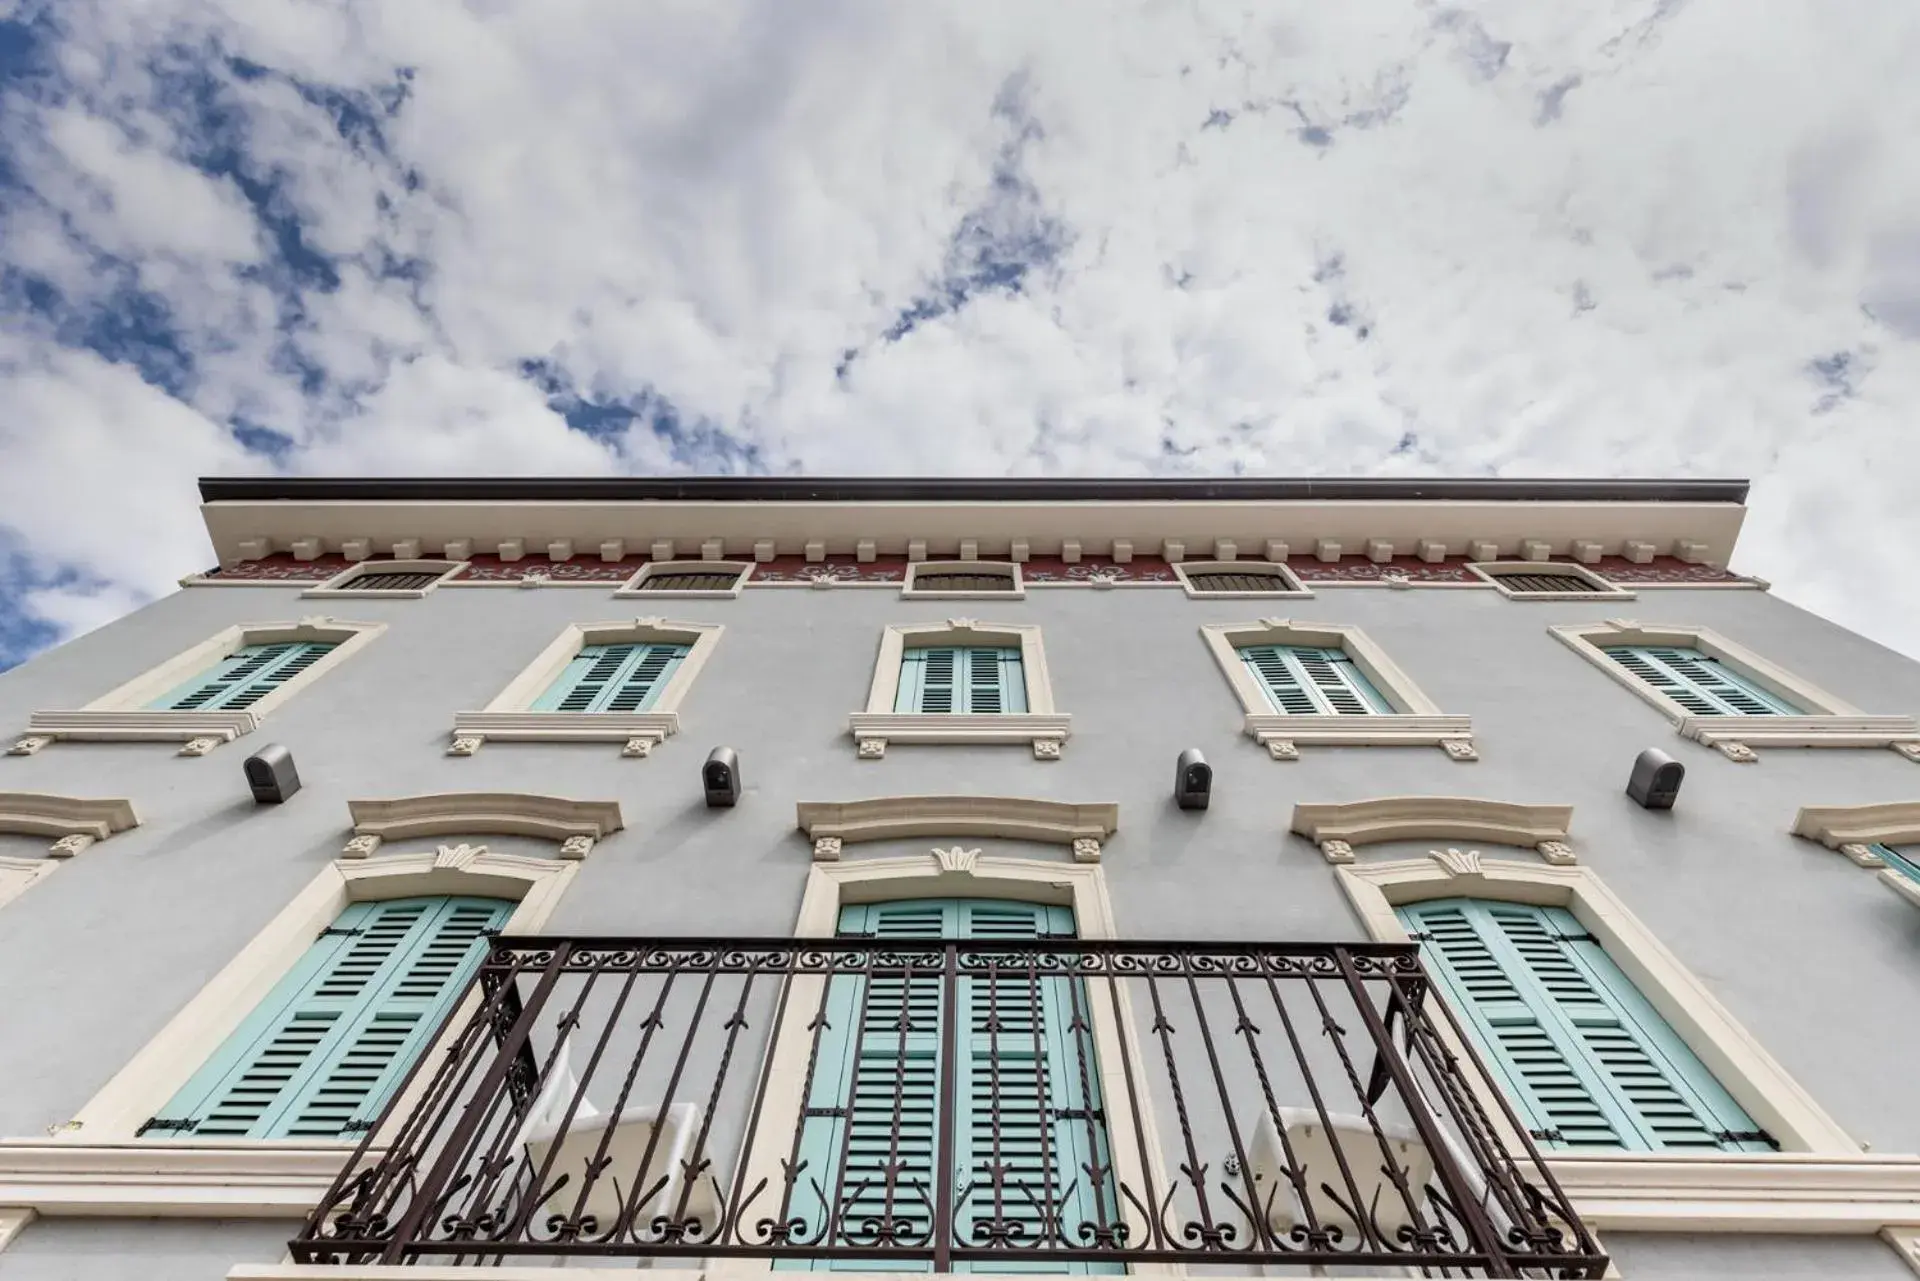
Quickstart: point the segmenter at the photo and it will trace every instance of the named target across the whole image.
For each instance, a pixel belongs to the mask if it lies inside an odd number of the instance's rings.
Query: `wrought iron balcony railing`
[[[1404,1268],[1421,1275],[1600,1277],[1607,1262],[1427,980],[1413,945],[1212,944],[1087,941],[1044,937],[994,941],[497,938],[466,1001],[290,1247],[301,1263],[544,1264],[580,1256],[749,1261],[777,1269],[1119,1273],[1145,1265],[1208,1265],[1233,1269]]]

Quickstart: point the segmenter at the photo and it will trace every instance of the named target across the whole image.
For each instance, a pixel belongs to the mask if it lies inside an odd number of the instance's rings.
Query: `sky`
[[[1920,435],[1920,7],[1907,0],[1480,0],[1260,0],[0,0],[0,668],[129,611],[211,563],[193,482],[202,474],[661,474],[1732,476],[1755,482],[1736,569],[1879,641],[1920,656]]]

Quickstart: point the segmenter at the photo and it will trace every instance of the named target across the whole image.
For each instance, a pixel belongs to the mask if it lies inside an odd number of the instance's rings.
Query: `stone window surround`
[[[882,759],[889,742],[960,745],[1030,743],[1036,760],[1057,760],[1071,731],[1071,715],[1056,712],[1040,626],[1032,624],[997,624],[958,617],[941,622],[884,626],[865,710],[849,714],[849,728],[861,760]],[[905,649],[943,645],[1016,645],[1020,647],[1028,711],[1024,713],[904,713],[894,711]]]
[[[1920,845],[1920,800],[1847,806],[1809,806],[1799,809],[1792,828],[1793,835],[1820,842],[1862,868],[1879,869],[1879,881],[1902,899],[1920,907],[1920,886],[1897,870],[1889,867],[1870,847],[1876,844],[1891,846]]]
[[[1080,938],[1118,938],[1111,903],[1100,866],[990,855],[956,846],[916,856],[811,864],[793,935],[799,939],[833,937],[842,905],[928,897],[1000,898],[1071,906]],[[806,1027],[820,1001],[821,977],[796,979],[767,1073],[761,1106],[773,1133],[799,1110],[811,1037]],[[1130,1005],[1123,1002],[1117,1019],[1109,1002],[1094,1002],[1089,1014],[1103,1098],[1123,1099],[1129,1096],[1122,1064],[1142,1061],[1141,1042]],[[1141,1136],[1126,1132],[1125,1113],[1116,1113],[1110,1146],[1118,1179],[1132,1187],[1147,1186],[1137,1165],[1142,1143],[1157,1167],[1163,1150],[1144,1101]],[[729,1270],[757,1273],[771,1270],[771,1261],[742,1259],[729,1262]],[[1135,1205],[1121,1207],[1133,1228],[1132,1239],[1147,1238]],[[763,1174],[776,1181],[780,1170],[748,1169],[743,1186],[751,1186]],[[1168,1187],[1163,1169],[1148,1171],[1155,1187]]]
[[[364,648],[387,628],[386,623],[349,621],[315,616],[295,622],[236,624],[158,664],[77,710],[43,710],[30,713],[28,728],[8,754],[29,756],[57,739],[104,741],[182,741],[179,756],[201,757],[221,744],[253,732],[274,709]],[[246,709],[156,710],[145,705],[246,646],[292,641],[333,641],[335,648]]]
[[[639,597],[654,599],[734,599],[739,597],[755,566],[752,560],[696,560],[650,560],[612,594],[620,598]],[[731,570],[736,574],[731,588],[712,590],[645,590],[644,583],[653,575],[663,573],[717,573]]]
[[[1338,867],[1334,873],[1371,939],[1389,942],[1409,941],[1393,909],[1400,904],[1437,898],[1472,897],[1563,907],[1573,912],[1727,1089],[1787,1149],[1781,1152],[1698,1155],[1659,1153],[1547,1153],[1549,1166],[1591,1229],[1624,1231],[1882,1233],[1891,1243],[1901,1226],[1920,1223],[1920,1155],[1868,1153],[1844,1131],[1589,868],[1481,859],[1477,852],[1435,851],[1428,858]],[[1461,1047],[1452,1027],[1443,1023],[1440,1034],[1457,1050]],[[1505,1116],[1497,1100],[1482,1098],[1493,1117]]]
[[[0,907],[5,905],[59,868],[64,861],[80,853],[98,841],[139,824],[132,802],[123,798],[81,798],[42,793],[0,792],[0,833],[56,837],[45,857],[34,859],[0,857]]]
[[[1353,863],[1355,848],[1369,844],[1414,840],[1458,840],[1491,843],[1535,850],[1547,864],[1566,866],[1578,861],[1568,835],[1574,808],[1570,805],[1540,805],[1446,796],[1390,796],[1344,803],[1296,803],[1289,830],[1315,843],[1329,864]]]
[[[1300,745],[1353,746],[1439,745],[1455,761],[1478,760],[1469,716],[1444,714],[1360,627],[1275,617],[1248,622],[1201,625],[1200,632],[1221,671],[1243,707],[1245,733],[1267,748],[1275,760],[1297,760]],[[1395,709],[1394,713],[1359,716],[1326,714],[1288,715],[1276,711],[1263,686],[1249,673],[1237,649],[1249,645],[1300,645],[1342,649]]]
[[[481,710],[455,712],[449,755],[470,756],[487,740],[527,742],[615,742],[623,744],[622,756],[642,759],[680,728],[679,708],[725,631],[722,625],[648,618],[568,625]],[[532,705],[588,644],[664,643],[689,645],[689,650],[648,711],[587,713],[530,710]]]
[[[42,1213],[203,1218],[302,1217],[318,1202],[360,1140],[151,1141],[135,1137],[140,1123],[168,1099],[275,986],[317,936],[349,903],[426,894],[484,895],[519,901],[502,932],[519,935],[538,933],[578,869],[575,861],[491,853],[482,846],[464,844],[328,864],[68,1122],[48,1128],[51,1139],[0,1139],[0,1206]],[[422,1077],[409,1086],[393,1115],[403,1117],[427,1081]]]
[[[1028,798],[983,796],[890,796],[847,802],[799,802],[796,807],[796,825],[813,843],[813,859],[823,862],[838,861],[846,844],[927,836],[979,836],[1060,844],[1069,847],[1077,863],[1099,863],[1104,842],[1117,828],[1119,806],[1113,803],[1072,803]]]
[[[902,599],[951,600],[1009,600],[1024,599],[1025,593],[1021,562],[992,560],[984,561],[963,558],[958,560],[910,560],[906,567],[906,574],[899,592]],[[960,591],[923,589],[916,586],[919,576],[926,572],[990,574],[1006,577],[1012,589],[1005,591]]]
[[[1217,600],[1295,598],[1310,598],[1314,595],[1283,562],[1226,560],[1174,562],[1169,565],[1187,596],[1194,599]],[[1278,590],[1267,592],[1222,592],[1197,590],[1190,577],[1191,573],[1250,573],[1270,577],[1277,581]]]
[[[1471,573],[1485,580],[1508,599],[1535,602],[1552,602],[1635,598],[1635,591],[1609,581],[1585,566],[1573,561],[1522,560],[1518,561],[1470,562],[1464,567]],[[1588,591],[1521,592],[1510,590],[1502,581],[1504,577],[1532,573],[1548,573],[1578,577],[1592,586]]]
[[[422,558],[401,560],[365,561],[354,565],[322,583],[301,591],[301,597],[343,597],[373,599],[422,599],[442,585],[466,567],[466,560]],[[353,580],[365,574],[382,573],[424,572],[438,572],[439,577],[425,588],[400,590],[363,590],[353,588]]]
[[[1618,618],[1598,622],[1550,625],[1548,631],[1592,665],[1665,715],[1681,736],[1714,748],[1734,762],[1751,763],[1758,759],[1754,747],[1890,747],[1908,760],[1920,762],[1920,724],[1912,715],[1873,715],[1857,708],[1709,628],[1675,624],[1646,624]],[[1699,716],[1644,683],[1603,652],[1606,644],[1691,647],[1717,659],[1770,692],[1811,712],[1796,716]]]
[[[348,801],[354,831],[341,857],[356,860],[371,857],[384,841],[446,835],[517,835],[549,840],[560,845],[559,858],[573,860],[583,859],[597,841],[624,827],[618,801],[583,801],[538,794],[490,792],[462,792]]]

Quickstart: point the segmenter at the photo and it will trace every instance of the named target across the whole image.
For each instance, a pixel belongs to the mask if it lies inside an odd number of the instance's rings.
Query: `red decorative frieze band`
[[[305,582],[323,582],[343,572],[356,563],[365,564],[369,561],[353,562],[338,554],[325,554],[313,560],[299,561],[287,553],[276,553],[262,559],[237,563],[231,566],[210,568],[202,577],[214,581]],[[390,558],[373,556],[370,561]]]
[[[544,556],[531,556],[512,562],[502,561],[497,555],[476,553],[470,557],[467,565],[448,582],[519,582],[533,575],[557,582],[603,582],[616,585],[629,579],[646,564],[646,557],[629,557],[619,562],[606,562],[597,557],[556,562]]]

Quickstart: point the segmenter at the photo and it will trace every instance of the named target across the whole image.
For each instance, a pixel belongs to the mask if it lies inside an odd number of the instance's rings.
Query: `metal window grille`
[[[643,577],[639,585],[641,591],[731,591],[739,577],[738,571],[679,571],[650,573]]]
[[[341,584],[341,590],[368,591],[407,591],[422,590],[431,586],[440,579],[443,571],[370,571],[358,575]]]
[[[1007,574],[936,571],[915,573],[912,581],[913,591],[968,592],[993,592],[1010,593],[1015,590],[1014,578]]]
[[[1291,586],[1280,574],[1255,571],[1207,571],[1190,573],[1186,576],[1196,592],[1267,593],[1280,593],[1292,590]]]
[[[1543,571],[1497,575],[1499,582],[1514,593],[1592,593],[1607,590],[1580,575],[1562,572]]]

